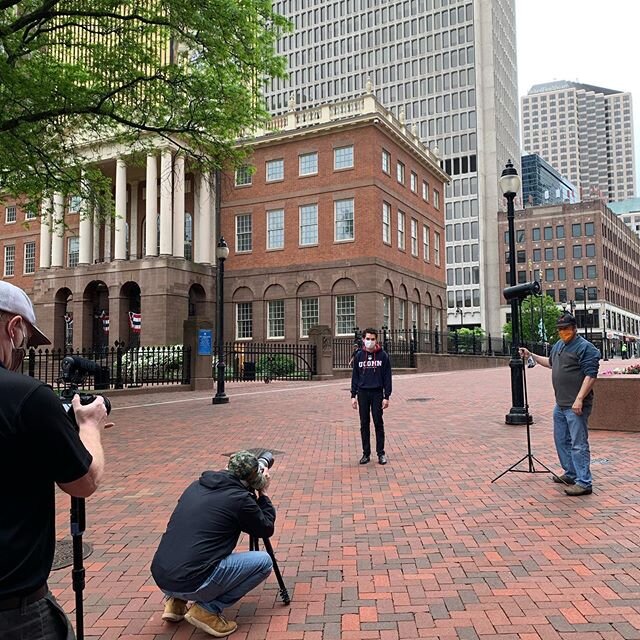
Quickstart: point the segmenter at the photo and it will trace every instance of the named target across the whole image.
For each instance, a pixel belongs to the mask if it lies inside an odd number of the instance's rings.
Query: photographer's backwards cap
[[[259,490],[265,487],[266,481],[262,473],[259,472],[260,467],[257,456],[247,450],[237,452],[230,457],[227,469],[230,474],[247,483],[252,489]]]
[[[0,281],[0,313],[4,313],[15,316],[21,316],[31,327],[31,336],[28,343],[28,347],[36,347],[42,345],[48,345],[52,343],[36,325],[36,320],[34,308],[30,299],[23,290],[6,281]]]
[[[563,312],[559,317],[556,323],[557,328],[565,328],[573,326],[578,326],[575,317],[571,313],[567,312]]]

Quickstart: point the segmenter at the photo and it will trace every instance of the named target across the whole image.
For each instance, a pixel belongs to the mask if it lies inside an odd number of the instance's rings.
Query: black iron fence
[[[402,330],[382,330],[378,336],[378,340],[389,355],[394,368],[412,368],[416,366],[416,354],[486,355],[505,356],[510,355],[510,344],[505,337],[493,338],[489,335],[473,334],[459,334],[455,331],[448,332],[420,331],[416,329]],[[355,332],[353,337],[333,338],[333,368],[348,368],[351,364],[351,359],[355,350],[360,343],[360,336]]]
[[[66,356],[73,355],[88,359],[95,363],[97,370],[86,377],[81,388],[100,390],[138,387],[150,385],[190,384],[190,364],[191,353],[190,348],[181,345],[153,347],[139,347],[125,348],[119,345],[108,348],[72,350],[56,349],[30,349],[23,363],[22,371],[27,374],[55,387],[61,385],[61,363]]]
[[[224,344],[225,379],[237,381],[253,381],[258,380],[268,382],[272,380],[310,380],[313,374],[317,373],[316,346],[305,343],[293,344],[271,343],[241,342],[229,342]],[[217,352],[217,345],[214,349],[213,370],[213,378],[217,379]]]

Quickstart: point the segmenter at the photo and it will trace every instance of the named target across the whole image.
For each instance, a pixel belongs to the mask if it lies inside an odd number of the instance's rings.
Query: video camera
[[[521,301],[530,295],[538,295],[541,291],[541,286],[539,281],[535,280],[534,281],[504,288],[503,290],[503,294],[506,300],[510,302],[515,299]]]
[[[76,428],[78,428],[72,405],[72,400],[75,395],[79,395],[81,404],[86,405],[90,404],[99,396],[91,394],[78,391],[79,385],[83,384],[85,380],[88,376],[102,373],[103,367],[95,362],[79,356],[69,355],[62,360],[60,368],[61,372],[61,378],[65,385],[65,387],[61,393],[61,399],[63,407],[69,416]],[[110,400],[102,395],[108,415],[111,410],[111,405]],[[271,456],[271,464],[273,464],[273,456]]]

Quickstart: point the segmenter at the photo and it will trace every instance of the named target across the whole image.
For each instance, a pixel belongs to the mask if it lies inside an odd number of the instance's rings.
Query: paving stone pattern
[[[172,624],[161,621],[162,596],[150,576],[149,563],[180,492],[204,470],[225,467],[225,453],[248,447],[279,449],[270,492],[278,511],[273,547],[293,602],[282,605],[274,576],[225,613],[240,624],[235,640],[408,640],[426,638],[477,640],[590,639],[629,640],[640,639],[640,529],[639,484],[640,436],[634,433],[593,431],[591,436],[594,482],[594,495],[571,499],[546,474],[508,473],[492,485],[491,480],[526,453],[526,429],[503,424],[510,405],[509,369],[396,376],[390,409],[386,412],[388,466],[357,464],[361,454],[357,413],[351,409],[347,381],[229,384],[230,404],[212,407],[210,393],[171,393],[119,398],[112,414],[118,425],[104,436],[108,474],[98,493],[87,500],[87,540],[94,550],[86,560],[85,622],[87,640],[202,640],[208,636],[185,622]],[[551,430],[552,393],[549,371],[538,367],[527,372],[529,398],[535,423],[531,429],[534,455],[558,471]],[[70,568],[53,572],[50,585],[68,612],[74,611]],[[68,499],[58,495],[58,537],[68,537]]]

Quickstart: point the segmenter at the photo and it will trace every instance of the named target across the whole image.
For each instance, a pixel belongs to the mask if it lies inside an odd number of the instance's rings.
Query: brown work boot
[[[187,611],[187,602],[177,598],[171,597],[166,600],[164,611],[161,618],[166,621],[177,622],[183,620]]]
[[[189,623],[211,635],[217,637],[224,637],[229,635],[237,629],[237,623],[233,621],[228,621],[220,614],[213,614],[203,608],[195,603],[184,617]]]
[[[571,496],[575,496],[590,495],[592,492],[592,487],[586,487],[576,483],[572,486],[566,487],[564,490],[565,494]]]

